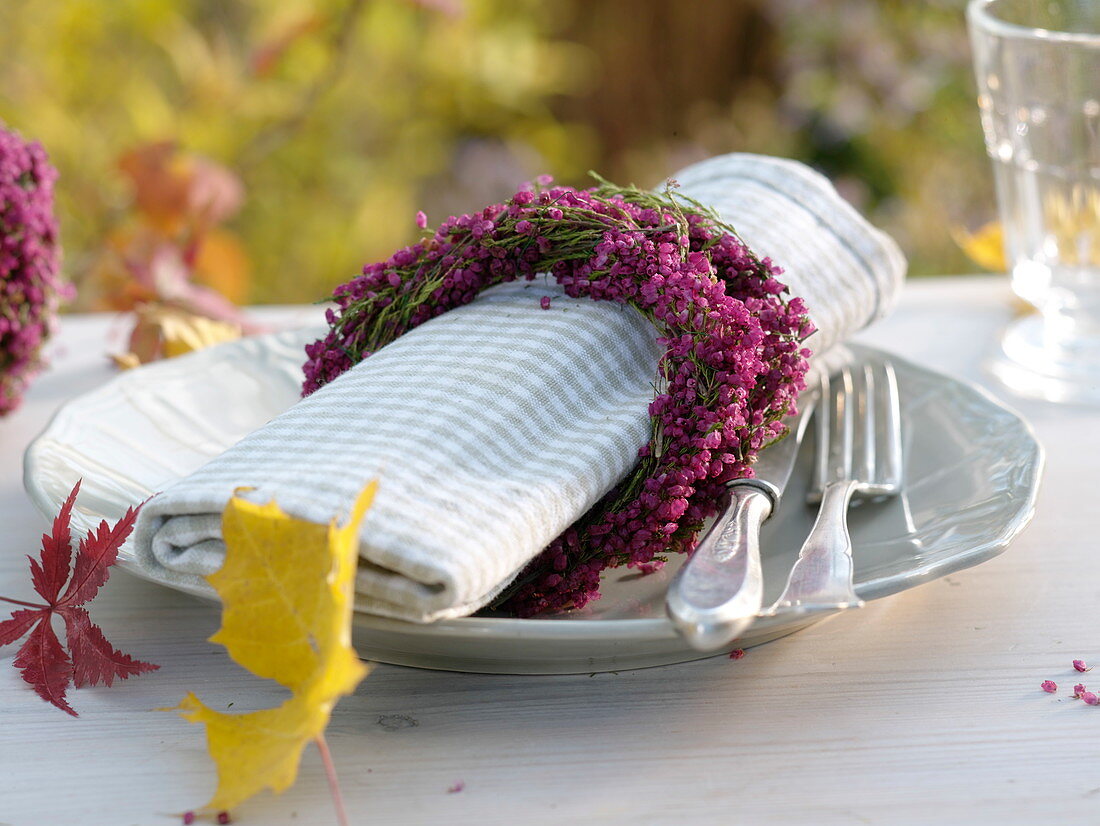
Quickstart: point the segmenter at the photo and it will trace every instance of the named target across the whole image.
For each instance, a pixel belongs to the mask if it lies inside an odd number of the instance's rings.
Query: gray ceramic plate
[[[84,479],[74,526],[82,531],[102,518],[115,519],[130,505],[171,484],[287,408],[298,398],[302,343],[315,337],[313,330],[248,339],[130,371],[64,406],[25,454],[25,486],[42,513],[54,515],[78,476]],[[882,597],[981,562],[1000,552],[1032,517],[1043,453],[1027,423],[980,389],[893,357],[899,381],[907,462],[903,496],[891,501],[861,505],[851,511],[858,594],[866,600]],[[355,643],[363,658],[404,665],[476,672],[550,674],[625,669],[687,661],[704,656],[685,645],[664,616],[664,593],[675,564],[647,578],[624,570],[607,572],[603,598],[581,611],[541,619],[467,618],[421,626],[357,613]],[[777,596],[815,515],[804,503],[812,436],[778,513],[766,524],[762,539],[767,605]],[[759,620],[736,645],[746,648],[796,631],[807,622],[780,616]],[[142,577],[129,548],[124,546],[119,565]],[[856,359],[882,359],[880,350],[851,347]]]

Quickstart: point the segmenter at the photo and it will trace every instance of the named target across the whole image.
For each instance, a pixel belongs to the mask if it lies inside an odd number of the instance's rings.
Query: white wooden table
[[[721,657],[673,667],[583,676],[529,677],[443,673],[381,665],[336,709],[328,737],[343,783],[354,824],[515,823],[1100,824],[1100,710],[1069,699],[1073,683],[1100,681],[1071,671],[1074,658],[1100,661],[1100,523],[1095,481],[1100,471],[1100,410],[1012,401],[1032,421],[1049,454],[1036,520],[1002,557],[750,651],[738,662]],[[216,607],[117,572],[91,609],[111,640],[125,651],[160,664],[161,671],[107,688],[83,689],[69,695],[81,716],[76,720],[37,699],[10,665],[15,646],[0,650],[0,823],[15,826],[119,826],[179,823],[178,814],[207,800],[215,780],[201,728],[154,708],[173,705],[190,688],[211,704],[247,710],[277,703],[281,690],[243,672],[206,639],[219,625]],[[68,317],[52,346],[54,367],[39,379],[21,411],[0,423],[0,595],[31,598],[25,554],[34,553],[45,522],[26,500],[21,483],[21,452],[58,405],[110,378],[103,356],[112,317]],[[897,314],[861,338],[926,365],[987,384],[979,364],[1012,310],[1001,278],[913,281]],[[334,821],[319,758],[308,749],[297,785],[281,797],[263,794],[234,812],[235,823],[328,825]],[[1038,685],[1046,678],[1059,682],[1058,695],[1043,694]]]

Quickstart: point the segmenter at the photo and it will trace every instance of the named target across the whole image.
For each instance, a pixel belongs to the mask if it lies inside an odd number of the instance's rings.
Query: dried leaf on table
[[[244,333],[238,324],[212,319],[167,306],[151,304],[138,307],[136,311],[137,321],[130,337],[129,352],[110,356],[121,369],[127,369],[162,358],[170,358],[238,338]]]
[[[0,597],[4,601],[25,606],[0,624],[0,645],[12,644],[31,631],[12,662],[24,678],[44,700],[77,717],[65,696],[69,685],[112,685],[115,678],[121,679],[155,670],[158,666],[137,660],[114,648],[83,606],[92,600],[109,577],[109,569],[116,561],[120,547],[132,530],[139,508],[130,508],[112,527],[104,520],[80,541],[74,565],[71,544],[71,514],[80,486],[78,480],[53,522],[51,533],[42,535],[42,551],[39,559],[29,558],[33,588],[46,604],[36,604]],[[62,646],[53,629],[51,621],[54,615],[60,616],[65,624],[67,650]]]
[[[345,526],[317,524],[290,517],[274,501],[260,506],[235,495],[224,510],[222,526],[227,555],[221,570],[207,578],[223,601],[222,627],[210,640],[224,645],[233,660],[260,677],[275,680],[292,691],[292,696],[279,707],[242,714],[227,714],[210,708],[190,692],[177,709],[186,719],[206,725],[208,748],[218,770],[218,787],[206,808],[211,811],[231,809],[266,787],[280,793],[295,781],[303,747],[313,739],[323,748],[323,734],[336,699],[352,692],[368,671],[349,643],[360,522],[371,504],[376,486],[373,482],[362,491]]]

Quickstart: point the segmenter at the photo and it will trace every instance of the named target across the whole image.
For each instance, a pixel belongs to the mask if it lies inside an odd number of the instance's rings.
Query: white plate
[[[130,371],[64,406],[25,453],[25,486],[39,510],[52,517],[78,477],[84,479],[73,523],[81,532],[104,517],[114,521],[129,505],[167,487],[291,405],[298,397],[303,342],[317,337],[315,329],[242,340]],[[907,462],[903,495],[893,501],[860,505],[851,512],[858,594],[866,600],[882,597],[978,563],[1000,552],[1031,518],[1042,465],[1042,452],[1027,423],[980,389],[893,357],[901,394]],[[603,598],[583,610],[540,619],[466,618],[422,626],[357,613],[355,642],[366,659],[429,668],[498,673],[577,673],[634,668],[686,661],[704,656],[686,646],[664,616],[663,597],[675,564],[647,578],[623,569],[606,572]],[[804,503],[811,436],[779,511],[765,526],[762,538],[767,603],[777,596],[815,515]],[[736,645],[746,648],[790,633],[809,623],[777,617],[759,620]],[[123,546],[119,566],[141,576],[128,546]],[[876,359],[884,355],[870,348],[852,347],[857,358]]]

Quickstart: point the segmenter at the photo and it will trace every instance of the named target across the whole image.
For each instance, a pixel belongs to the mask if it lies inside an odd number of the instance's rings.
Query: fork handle
[[[762,605],[763,587],[759,539],[760,526],[772,512],[774,500],[764,483],[746,480],[731,484],[722,511],[669,586],[666,601],[667,612],[677,630],[692,647],[701,651],[717,650],[737,638],[754,620]]]
[[[863,602],[854,592],[852,544],[847,524],[848,507],[858,484],[853,481],[836,481],[825,486],[815,524],[800,550],[799,556],[790,573],[784,592],[766,613],[773,614],[778,612],[804,614],[862,606]]]

